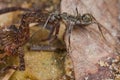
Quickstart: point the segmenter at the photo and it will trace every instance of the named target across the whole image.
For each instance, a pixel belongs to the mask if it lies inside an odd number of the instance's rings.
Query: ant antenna
[[[93,17],[94,16],[90,14],[91,18],[92,17],[94,21],[93,23],[97,24],[99,30],[101,34],[101,35],[105,41],[107,41],[102,31],[101,27],[104,28],[103,25],[102,25]]]

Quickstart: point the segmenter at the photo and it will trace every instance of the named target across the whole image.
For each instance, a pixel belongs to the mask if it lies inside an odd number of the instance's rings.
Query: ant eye
[[[91,15],[87,14],[84,14],[82,17],[82,21],[84,22],[88,22],[88,23],[92,21],[92,19]]]

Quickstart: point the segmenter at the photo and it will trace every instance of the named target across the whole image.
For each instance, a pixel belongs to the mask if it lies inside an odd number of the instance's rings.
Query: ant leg
[[[58,25],[59,23],[58,23],[58,20],[56,21],[56,18],[54,19],[51,18],[55,16],[52,12],[48,17],[43,27],[43,29],[46,28],[47,24],[50,23],[51,25],[53,25],[53,29],[50,32],[49,36],[45,39],[41,41],[47,41],[47,40],[50,40],[56,28],[56,31],[58,31],[58,32],[55,32],[55,36],[52,41],[55,40],[57,38],[57,35],[59,31],[59,25]],[[49,22],[49,20],[52,20]],[[58,26],[56,27],[56,25]],[[57,23],[57,24],[56,23]],[[58,28],[57,28],[58,27]],[[51,42],[51,41],[50,42]]]
[[[50,14],[47,19],[43,27],[44,30],[46,28],[48,23],[52,16],[52,14]]]
[[[56,26],[54,23],[55,30],[55,34],[53,38],[50,42],[53,42],[56,38],[57,40],[58,36],[60,27],[59,21],[57,24],[56,22]]]
[[[71,38],[71,33],[73,29],[73,23],[71,22],[69,22],[66,30],[66,34],[68,35],[68,52],[70,52],[71,47],[70,36]]]
[[[65,40],[65,38],[67,31],[68,27],[66,27],[64,32],[63,35],[62,39]],[[67,26],[66,22],[65,24],[64,22],[65,26]]]
[[[24,71],[25,70],[25,66],[24,55],[23,48],[21,46],[18,50],[19,60],[20,60],[19,69],[20,71]]]

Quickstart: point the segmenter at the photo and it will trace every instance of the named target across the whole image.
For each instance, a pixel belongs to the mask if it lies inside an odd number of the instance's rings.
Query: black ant
[[[49,24],[53,25],[52,26],[52,30],[51,28],[50,33],[46,39],[40,40],[42,41],[51,40],[51,41],[55,40],[57,37],[59,32],[59,28],[60,28],[59,22],[62,21],[66,26],[65,34],[63,36],[66,34],[68,34],[69,46],[70,48],[70,35],[73,29],[76,25],[83,27],[84,27],[91,24],[97,24],[98,26],[99,32],[100,30],[101,36],[102,36],[104,40],[106,40],[103,34],[101,27],[103,27],[106,31],[107,29],[102,26],[93,16],[92,14],[88,13],[82,14],[84,15],[79,14],[77,9],[76,7],[77,15],[78,16],[74,16],[67,13],[66,12],[60,13],[58,11],[51,13],[45,23],[43,28],[47,28],[45,27]],[[37,31],[31,36],[33,36],[39,31]],[[53,39],[52,36],[54,34],[54,38]],[[110,32],[109,34],[111,35]],[[31,48],[33,51],[32,47]],[[52,40],[50,39],[52,38]],[[54,33],[55,32],[55,35]]]
[[[24,54],[22,46],[23,46],[28,42],[30,37],[29,28],[29,24],[32,23],[36,23],[36,22],[38,23],[42,21],[46,21],[42,18],[43,16],[45,14],[43,14],[36,12],[29,12],[23,15],[22,16],[21,22],[19,26],[19,27],[14,26],[16,25],[12,25],[5,27],[1,27],[0,30],[0,51],[4,52],[2,57],[1,60],[6,56],[9,56],[18,55],[19,57],[20,62],[19,67],[15,66],[8,66],[2,69],[3,72],[9,69],[13,69],[17,70],[18,69],[22,71],[25,70],[25,67]],[[4,12],[0,12],[2,13],[5,12],[4,13],[17,10],[21,8],[14,9],[16,8],[13,9],[13,8],[9,11],[10,10],[6,10],[8,11],[0,10]]]

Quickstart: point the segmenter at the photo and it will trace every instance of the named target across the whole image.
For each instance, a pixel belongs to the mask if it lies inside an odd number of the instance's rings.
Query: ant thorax
[[[77,20],[76,16],[71,15],[64,12],[61,14],[60,15],[61,19],[66,23],[72,23],[74,26],[76,24]]]
[[[92,16],[88,13],[81,15],[79,14],[76,16],[65,13],[67,12],[62,12],[64,13],[60,14],[60,18],[64,21],[66,22],[64,23],[72,23],[74,25],[83,25],[84,26],[89,25],[93,23],[94,23],[93,20]]]

